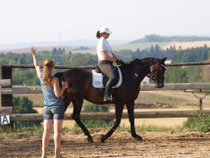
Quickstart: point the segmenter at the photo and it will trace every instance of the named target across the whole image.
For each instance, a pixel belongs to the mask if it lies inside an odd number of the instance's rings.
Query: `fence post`
[[[203,104],[202,106],[203,102],[203,98],[204,100],[205,98],[209,93],[210,92],[206,92],[206,94],[202,97],[197,96],[194,92],[191,93],[198,99],[199,103],[198,103],[200,111],[201,110],[203,110]],[[201,93],[201,88],[200,91]]]
[[[11,79],[11,86],[4,86],[4,88],[12,88],[12,67],[3,66],[2,64],[2,70],[1,74],[2,72],[1,76],[2,74],[2,79]],[[12,94],[1,94],[1,101],[2,107],[11,107],[13,106],[12,101]]]
[[[11,85],[9,86],[1,86],[4,88],[12,88],[12,67],[4,66],[2,64],[2,69],[1,73],[2,79],[11,79]],[[12,100],[12,94],[1,94],[1,107],[13,107]],[[10,121],[10,125],[3,125],[3,130],[4,132],[8,132],[12,130],[13,126],[13,122]]]

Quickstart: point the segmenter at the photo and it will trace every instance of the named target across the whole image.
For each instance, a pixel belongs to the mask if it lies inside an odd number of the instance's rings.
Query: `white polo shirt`
[[[111,54],[112,49],[107,40],[102,37],[98,40],[97,49],[98,60],[107,60],[102,56],[101,51],[106,51],[106,52],[109,57],[113,57],[112,52]]]

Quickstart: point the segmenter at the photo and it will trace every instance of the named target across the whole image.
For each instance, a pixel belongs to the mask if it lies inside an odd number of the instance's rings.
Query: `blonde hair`
[[[54,61],[51,59],[49,58],[45,60],[43,67],[43,79],[45,87],[46,88],[51,87],[51,77],[52,69],[54,66]]]

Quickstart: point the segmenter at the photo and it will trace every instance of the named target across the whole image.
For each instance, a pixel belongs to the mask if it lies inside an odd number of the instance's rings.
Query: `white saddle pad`
[[[97,73],[95,70],[92,70],[92,84],[94,88],[105,88],[103,84],[103,77],[101,73]],[[114,86],[111,88],[117,88],[121,86],[122,82],[122,75],[121,71],[119,67],[117,67],[119,75],[119,79],[118,83]]]

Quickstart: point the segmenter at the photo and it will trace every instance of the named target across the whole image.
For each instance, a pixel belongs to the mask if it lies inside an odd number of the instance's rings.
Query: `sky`
[[[180,35],[193,35],[210,36],[210,0],[0,0],[0,44],[5,44],[29,42],[52,41],[91,40],[96,40],[95,34],[100,27],[107,27],[112,31],[111,40],[135,40],[150,34],[155,34],[167,36]]]

